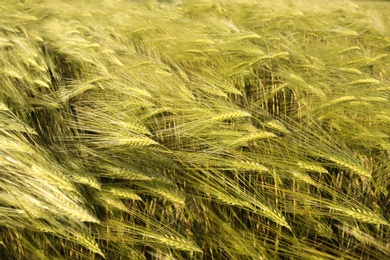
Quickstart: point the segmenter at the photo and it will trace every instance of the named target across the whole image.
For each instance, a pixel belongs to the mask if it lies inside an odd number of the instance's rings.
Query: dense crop
[[[7,0],[0,8],[0,259],[385,259],[390,257],[390,97],[390,30],[386,19],[367,15],[356,4],[340,1],[232,1],[147,2],[137,1],[91,1]]]

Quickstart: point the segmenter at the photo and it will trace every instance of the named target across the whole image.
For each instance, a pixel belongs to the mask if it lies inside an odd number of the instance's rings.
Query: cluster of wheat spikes
[[[113,0],[107,1],[8,0],[1,3],[0,12],[0,259],[288,259],[386,259],[390,257],[390,98],[390,37],[388,25],[364,14],[362,9],[349,2],[278,1],[187,1],[175,3]]]

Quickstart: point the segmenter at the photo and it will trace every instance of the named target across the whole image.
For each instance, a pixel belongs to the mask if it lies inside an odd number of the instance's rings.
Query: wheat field
[[[390,259],[390,26],[387,17],[368,11],[357,2],[339,1],[240,0],[236,1],[201,0],[166,1],[94,0],[3,0],[0,10],[0,259],[108,259],[346,259]]]

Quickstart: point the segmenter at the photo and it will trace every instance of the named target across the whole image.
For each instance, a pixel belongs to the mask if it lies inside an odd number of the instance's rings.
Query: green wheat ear
[[[2,0],[0,11],[0,259],[77,259],[81,260],[126,259],[389,259],[390,216],[388,208],[390,170],[390,79],[390,26],[386,11],[390,6],[387,1],[363,2],[263,0],[227,1],[208,0],[148,1],[131,0],[93,1],[48,0],[30,1]],[[370,11],[375,8],[383,15]]]

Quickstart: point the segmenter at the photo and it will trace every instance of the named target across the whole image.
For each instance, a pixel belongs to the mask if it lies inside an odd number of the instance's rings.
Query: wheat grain
[[[263,172],[269,172],[269,169],[266,167],[258,163],[251,161],[234,161],[232,165],[233,165],[233,167],[239,170],[251,170]]]
[[[240,200],[240,199],[234,197],[234,196],[222,193],[222,192],[215,191],[211,194],[214,195],[217,199],[226,204],[236,206],[249,208],[253,208],[252,204],[244,200]]]
[[[73,201],[63,193],[57,189],[53,187],[47,187],[48,189],[46,193],[47,195],[47,199],[52,203],[53,207],[54,207],[62,213],[76,220],[83,222],[85,222],[100,223],[98,219],[92,215],[86,210],[82,207],[78,205],[75,201]]]
[[[136,133],[143,134],[151,135],[151,134],[147,128],[143,125],[132,122],[124,121],[111,121],[111,123],[125,128],[131,130],[135,131]]]
[[[135,169],[130,169],[122,168],[111,166],[106,166],[106,173],[102,173],[102,174],[106,174],[109,176],[111,176],[117,178],[121,178],[131,180],[135,180],[148,181],[152,180],[152,178],[146,174]]]
[[[214,95],[226,98],[228,98],[228,96],[224,91],[217,87],[211,86],[204,86],[200,88],[207,93],[214,94]]]
[[[238,40],[238,41],[242,40],[253,39],[261,39],[262,37],[260,35],[256,34],[249,34],[245,35],[234,38],[234,40]]]
[[[219,88],[220,87],[224,90],[229,93],[236,94],[242,96],[242,95],[241,91],[240,91],[234,87],[227,83],[225,84],[219,84]]]
[[[250,134],[246,136],[239,138],[235,140],[231,143],[231,146],[235,147],[245,145],[249,142],[260,139],[266,139],[273,138],[277,137],[274,133],[266,131],[259,131],[256,133]]]
[[[360,75],[364,74],[359,70],[354,68],[339,68],[339,71],[350,73],[356,75]]]
[[[160,107],[162,108],[157,108],[153,109],[148,113],[144,113],[146,114],[142,116],[141,120],[144,121],[152,117],[161,113],[167,112],[172,113],[174,113],[174,109],[170,107]]]
[[[7,105],[6,105],[2,102],[0,102],[0,110],[3,111],[8,111],[9,109]]]
[[[319,97],[326,97],[326,96],[325,92],[321,90],[321,89],[310,84],[304,84],[303,86],[306,88],[311,92],[315,94]]]
[[[211,118],[211,121],[221,121],[230,120],[235,118],[246,117],[250,117],[251,115],[251,114],[245,111],[231,111],[233,112],[229,112],[223,113],[219,115],[215,116]]]
[[[291,73],[289,76],[289,78],[296,82],[305,83],[307,82],[301,77],[295,74]]]
[[[291,172],[296,179],[297,177],[297,179],[302,181],[308,184],[315,186],[317,186],[317,184],[308,174],[296,171],[291,171]]]
[[[340,50],[339,53],[342,54],[347,53],[345,52],[358,51],[362,49],[358,46],[353,46],[351,47],[350,47]]]
[[[158,144],[157,142],[147,137],[113,137],[112,141],[112,145],[115,146],[146,146]]]
[[[285,58],[291,54],[289,52],[281,51],[283,52],[279,52],[271,55],[271,57],[272,59],[281,57]]]
[[[328,156],[330,157],[326,157],[331,161],[332,161],[341,166],[346,168],[359,175],[365,177],[371,177],[371,174],[365,169],[361,166],[357,164],[350,162],[344,159],[335,157],[333,156]]]
[[[258,48],[247,48],[245,47],[241,50],[245,53],[256,55],[261,56],[259,55],[264,55],[264,51]]]
[[[62,173],[56,169],[47,169],[36,164],[33,164],[30,168],[30,173],[28,174],[34,177],[38,177],[43,181],[47,182],[51,184],[56,185],[56,187],[70,191],[75,191],[75,187],[69,181],[69,179],[65,177]]]
[[[321,222],[317,222],[316,225],[316,233],[320,235],[321,236],[325,237],[329,239],[333,238],[334,236],[333,232],[330,226]]]
[[[198,246],[191,242],[183,238],[181,238],[171,235],[167,235],[163,236],[158,234],[150,233],[142,233],[147,237],[152,238],[170,247],[180,250],[187,251],[202,252],[202,251]]]
[[[278,131],[285,134],[290,134],[291,132],[287,129],[283,123],[277,120],[270,120],[272,121],[268,121],[265,125],[270,128]]]
[[[8,39],[0,37],[0,47],[12,47],[13,45],[13,43]]]
[[[211,131],[206,134],[210,136],[223,137],[238,137],[242,135],[242,132],[238,131],[230,130],[222,130],[218,131]],[[231,140],[227,141],[230,142],[230,141]]]
[[[373,63],[378,61],[384,58],[389,57],[389,55],[385,53],[386,54],[380,54],[376,56],[372,59],[373,61]]]
[[[390,254],[390,250],[388,245],[384,244],[384,240],[383,242],[379,240],[360,230],[359,227],[355,227],[351,228],[347,226],[343,226],[339,228],[348,234],[354,236],[357,240],[363,244],[368,244],[374,246],[377,250],[381,250],[383,252],[387,255],[389,255]]]
[[[252,203],[253,205],[248,204],[250,203],[245,203],[245,207],[246,206],[252,210],[253,210],[253,212],[264,216],[279,224],[280,225],[285,227],[291,231],[292,229],[288,223],[285,218],[279,210],[273,208],[266,205],[258,200],[253,200]]]
[[[328,173],[327,169],[326,169],[320,165],[314,163],[302,162],[298,162],[297,165],[302,169],[315,172],[322,173]]]
[[[361,80],[357,80],[350,83],[351,85],[355,85],[370,84],[380,84],[380,81],[379,81],[375,79],[359,79]]]
[[[127,188],[106,187],[102,190],[109,193],[112,195],[112,196],[125,199],[138,200],[142,200],[140,196],[135,193],[134,191],[130,190]]]
[[[336,29],[338,30],[333,30],[333,32],[339,34],[343,36],[360,36],[360,35],[357,31],[349,29]]]
[[[48,83],[47,83],[42,80],[36,79],[38,80],[34,80],[33,83],[37,84],[39,86],[44,87],[49,89],[50,87]]]
[[[98,190],[101,190],[101,185],[99,181],[95,178],[91,176],[84,175],[78,174],[76,174],[72,176],[72,178],[75,182],[89,186]]]
[[[86,85],[77,86],[72,90],[68,92],[68,94],[63,95],[61,99],[62,102],[65,103],[72,99],[73,98],[78,96],[91,89],[94,89],[95,87],[94,85],[88,84],[84,84]]]
[[[177,204],[184,205],[185,203],[185,198],[184,198],[170,188],[168,187],[157,185],[151,185],[153,184],[148,185],[142,184],[138,184],[141,186],[152,192],[153,195],[158,195],[167,200]]]
[[[0,145],[4,151],[21,152],[28,154],[33,155],[35,152],[30,146],[23,142],[15,142],[17,141],[10,140],[3,138],[0,137]],[[1,127],[1,123],[0,125]]]
[[[214,45],[216,44],[213,40],[207,39],[199,39],[194,42],[199,43],[201,43],[210,45]]]
[[[173,74],[165,70],[161,69],[156,69],[153,71],[157,74],[159,74],[163,76],[173,76]]]
[[[105,258],[105,256],[103,252],[100,248],[98,244],[96,243],[95,239],[92,238],[83,234],[78,234],[80,235],[75,234],[74,241],[84,246],[89,250],[90,250],[93,252],[98,254],[104,258]]]
[[[350,101],[354,101],[357,99],[353,96],[344,96],[342,97],[336,98],[322,105],[323,107],[328,106],[332,106],[338,103]]]
[[[2,71],[9,76],[22,80],[23,78],[23,76],[19,74],[19,73],[15,71],[10,69],[5,69],[7,70]]]
[[[359,221],[361,221],[367,223],[383,225],[390,226],[390,225],[386,220],[379,216],[369,211],[358,208],[350,208],[340,207],[329,205],[328,207],[333,210],[336,210],[341,212]]]
[[[383,86],[385,87],[381,87],[374,89],[377,91],[389,91],[390,90],[390,86]]]
[[[364,101],[380,102],[389,102],[389,99],[388,98],[380,97],[361,97],[360,99]]]
[[[109,207],[118,209],[124,212],[130,212],[128,208],[128,207],[125,206],[123,202],[119,199],[112,198],[107,196],[108,195],[103,193],[98,199],[102,204],[103,205],[105,205]]]
[[[376,118],[383,121],[390,122],[390,116],[381,114],[378,114],[374,116],[376,117]]]
[[[204,53],[203,50],[197,49],[190,49],[185,51],[187,52],[185,53],[189,53],[202,54]]]

